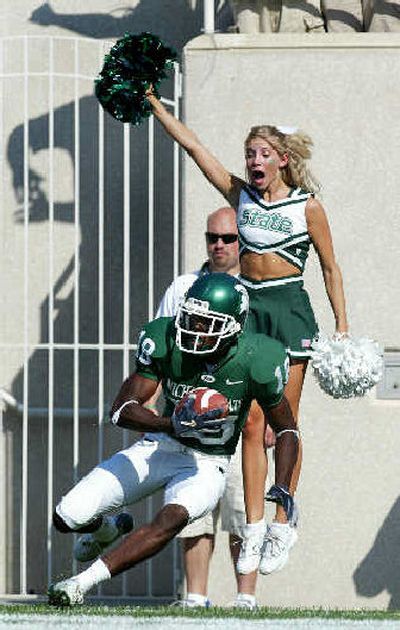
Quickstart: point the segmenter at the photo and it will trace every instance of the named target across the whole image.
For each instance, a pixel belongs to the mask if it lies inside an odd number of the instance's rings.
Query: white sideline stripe
[[[111,616],[65,615],[56,613],[49,615],[30,615],[0,614],[0,630],[9,629],[11,625],[19,629],[29,625],[37,630],[47,630],[57,624],[57,630],[62,630],[83,627],[87,630],[99,629],[106,630],[110,628],[131,629],[138,626],[142,628],[160,628],[175,629],[178,623],[181,628],[195,628],[199,630],[225,630],[228,623],[231,630],[253,630],[257,628],[265,628],[269,630],[280,630],[284,628],[299,629],[329,628],[329,630],[340,630],[344,628],[369,628],[373,630],[381,630],[398,628],[398,620],[359,620],[314,618],[270,619],[257,619],[253,620],[229,618],[194,618],[170,617],[134,618],[127,616]]]

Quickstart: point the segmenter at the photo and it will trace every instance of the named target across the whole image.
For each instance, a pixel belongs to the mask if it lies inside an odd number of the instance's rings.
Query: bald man
[[[216,272],[224,272],[233,275],[238,275],[239,269],[238,232],[236,222],[236,211],[229,207],[223,207],[209,214],[207,221],[206,242],[208,259],[199,270],[186,274],[177,277],[167,289],[161,301],[156,317],[171,316],[175,314],[179,303],[183,296],[196,279],[205,273]]]

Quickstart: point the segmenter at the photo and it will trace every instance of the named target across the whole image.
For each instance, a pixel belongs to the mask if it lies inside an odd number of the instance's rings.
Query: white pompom
[[[382,378],[383,366],[382,352],[377,342],[365,337],[357,338],[346,335],[336,334],[330,337],[320,333],[312,345],[312,367],[320,386],[326,393],[335,398],[349,398],[362,396]]]

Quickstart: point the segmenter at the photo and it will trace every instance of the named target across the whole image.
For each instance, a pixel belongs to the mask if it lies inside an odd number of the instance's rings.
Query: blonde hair
[[[313,142],[309,136],[301,131],[297,131],[293,133],[284,133],[278,130],[277,127],[269,125],[252,126],[245,142],[245,149],[249,142],[256,138],[261,138],[265,140],[277,151],[280,156],[287,155],[288,159],[287,165],[281,169],[282,177],[283,181],[289,186],[300,187],[305,191],[314,193],[319,191],[320,187],[319,183],[313,175],[307,164],[307,160],[311,158]]]

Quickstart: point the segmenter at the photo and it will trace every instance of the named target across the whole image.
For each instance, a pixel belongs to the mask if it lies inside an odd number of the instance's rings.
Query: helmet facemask
[[[186,352],[194,354],[211,354],[225,345],[227,340],[231,342],[236,335],[241,332],[241,326],[232,315],[209,310],[209,302],[190,297],[179,307],[175,321],[176,331],[176,343],[180,350]]]

